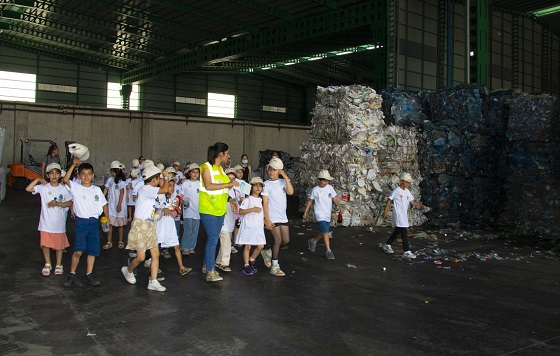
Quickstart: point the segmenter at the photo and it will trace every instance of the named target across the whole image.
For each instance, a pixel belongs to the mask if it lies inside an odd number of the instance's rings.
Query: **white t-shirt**
[[[139,188],[141,186],[145,183],[139,178],[137,178],[133,180],[132,178],[128,178],[126,182],[126,188],[127,196],[126,200],[128,206],[135,206],[135,202],[133,198],[133,197]],[[130,185],[133,188],[129,188]]]
[[[80,184],[71,183],[67,187],[73,197],[73,209],[76,216],[80,218],[88,219],[93,217],[98,218],[103,212],[103,206],[107,205],[107,201],[101,189],[97,186],[92,184],[88,188]]]
[[[233,232],[233,231],[235,227],[236,216],[234,212],[233,212],[231,208],[231,204],[228,202],[226,205],[226,213],[221,231]],[[235,200],[235,193],[233,187],[229,189],[228,194],[231,198]]]
[[[119,183],[115,183],[113,176],[107,179],[105,186],[107,189],[109,215],[115,217],[127,217],[126,200],[126,181],[120,181]],[[123,193],[123,199],[121,203],[121,208],[120,212],[117,212],[117,207],[120,195],[121,189]]]
[[[187,209],[183,208],[183,218],[189,218],[198,220],[200,219],[199,210],[199,191],[200,183],[197,179],[196,181],[187,180],[181,184],[181,188],[182,196],[185,205],[189,204]]]
[[[314,210],[317,221],[324,221],[329,222],[331,221],[332,205],[332,199],[337,195],[334,189],[331,185],[328,185],[323,188],[318,187],[320,186],[315,186],[312,191],[309,198],[314,201]]]
[[[145,185],[139,188],[137,198],[135,211],[134,218],[144,220],[151,219],[154,213],[154,207],[159,203],[156,203],[156,199],[158,196],[158,192],[161,187],[154,187],[149,185]]]
[[[51,233],[66,233],[66,221],[69,208],[53,207],[48,207],[48,203],[56,199],[58,203],[63,203],[72,200],[72,196],[68,190],[64,185],[59,185],[56,187],[51,186],[49,183],[45,185],[36,185],[34,188],[33,194],[40,194],[41,200],[41,212],[38,230]]]
[[[288,221],[286,211],[287,207],[286,184],[286,180],[280,178],[276,180],[269,180],[265,181],[265,185],[261,194],[263,196],[268,196],[268,212],[270,220],[274,223],[287,223]]]
[[[246,226],[252,229],[255,228],[259,228],[264,229],[264,211],[262,208],[262,199],[259,197],[247,196],[241,204],[240,209],[249,209],[255,207],[261,208],[261,211],[259,213],[255,212],[251,212],[242,216],[243,221]]]
[[[185,176],[182,171],[178,170],[180,171],[177,171],[176,176],[179,180],[180,181],[186,178],[185,177]]]
[[[393,201],[393,224],[397,227],[409,227],[408,216],[408,210],[410,202],[414,200],[414,198],[411,193],[408,189],[401,189],[400,187],[396,187],[392,192],[388,198]]]

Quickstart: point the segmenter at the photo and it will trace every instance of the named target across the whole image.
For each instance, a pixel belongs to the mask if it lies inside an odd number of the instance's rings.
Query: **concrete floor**
[[[241,274],[242,258],[240,254],[232,256],[233,273],[223,273],[224,282],[206,283],[200,270],[204,241],[199,240],[196,255],[183,258],[186,265],[195,269],[184,277],[178,276],[174,258],[162,261],[167,291],[163,293],[146,290],[147,271],[141,268],[137,285],[128,285],[118,269],[127,262],[125,253],[115,248],[103,252],[96,265],[95,273],[102,284],[98,287],[74,286],[71,290],[61,287],[62,276],[43,277],[40,273],[43,263],[37,230],[40,200],[30,194],[10,190],[0,206],[0,215],[4,223],[0,225],[0,355],[232,355],[255,354],[294,355],[368,355],[439,354],[546,355],[560,354],[560,265],[557,257],[551,256],[538,244],[524,245],[499,239],[469,239],[450,239],[437,232],[440,247],[465,253],[494,251],[509,259],[484,261],[472,258],[460,263],[445,261],[439,266],[428,260],[421,259],[411,264],[380,252],[377,246],[391,231],[382,227],[371,232],[364,228],[335,228],[332,247],[337,259],[331,262],[324,258],[324,246],[318,246],[316,254],[306,251],[306,241],[314,232],[313,227],[294,219],[291,232],[292,242],[287,250],[281,251],[281,266],[288,275],[284,278],[272,277],[259,259],[260,273],[249,278]],[[415,249],[422,249],[430,243],[427,239],[416,238],[411,241]],[[70,252],[63,257],[68,272]],[[83,262],[77,271],[81,277],[86,266]],[[69,236],[72,243],[73,225],[69,223]],[[356,269],[344,267],[348,263],[355,264]]]

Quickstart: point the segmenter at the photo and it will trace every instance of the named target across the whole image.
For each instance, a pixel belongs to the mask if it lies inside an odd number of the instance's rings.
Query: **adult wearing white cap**
[[[228,144],[218,142],[208,148],[207,156],[209,160],[200,167],[200,179],[199,208],[200,218],[206,232],[207,238],[203,264],[203,272],[206,272],[206,281],[211,282],[224,280],[215,269],[216,248],[226,212],[226,205],[229,198],[228,189],[234,186],[240,186],[236,181],[231,181],[225,173],[221,165],[226,163],[230,157]]]
[[[392,203],[394,204],[393,213],[393,225],[395,226],[395,230],[386,242],[380,246],[386,254],[393,254],[394,252],[391,245],[399,234],[401,236],[403,247],[403,258],[408,259],[414,259],[417,257],[410,250],[408,240],[408,235],[407,228],[409,227],[408,216],[408,212],[409,204],[423,208],[428,208],[421,203],[414,200],[414,198],[408,188],[414,181],[412,177],[409,173],[402,173],[400,177],[400,185],[393,190],[388,199],[383,214],[383,218],[386,218],[390,207]]]

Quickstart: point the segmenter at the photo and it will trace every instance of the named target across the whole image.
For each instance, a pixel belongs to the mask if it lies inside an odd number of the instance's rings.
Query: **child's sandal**
[[[111,249],[113,246],[111,242],[107,242],[102,248],[105,250]]]
[[[51,272],[52,267],[50,263],[46,263],[43,268],[42,271],[42,275],[45,276],[49,276]]]
[[[119,242],[118,244],[118,248],[120,249],[124,249],[125,247],[125,246],[124,242]]]
[[[55,270],[54,274],[57,275],[63,275],[63,267],[62,265],[58,265],[55,268]]]
[[[179,272],[181,276],[185,275],[191,271],[192,271],[192,268],[183,267],[179,269]]]

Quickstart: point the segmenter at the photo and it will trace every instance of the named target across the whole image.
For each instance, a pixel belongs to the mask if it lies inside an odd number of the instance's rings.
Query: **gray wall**
[[[247,120],[220,119],[181,115],[54,105],[20,103],[0,101],[0,126],[7,126],[6,141],[3,158],[3,166],[20,159],[20,139],[30,138],[54,140],[61,148],[66,140],[72,140],[86,145],[91,150],[91,157],[88,161],[94,165],[96,171],[104,173],[112,160],[120,160],[129,168],[133,159],[143,155],[157,162],[171,163],[178,159],[183,165],[187,160],[202,163],[206,161],[207,147],[218,140],[229,144],[233,164],[240,163],[241,153],[247,153],[253,166],[258,166],[258,151],[266,149],[286,151],[293,156],[299,156],[301,143],[308,140],[307,126],[283,124],[283,125]],[[46,153],[47,145],[30,152],[37,161]],[[64,154],[61,149],[61,159]]]

